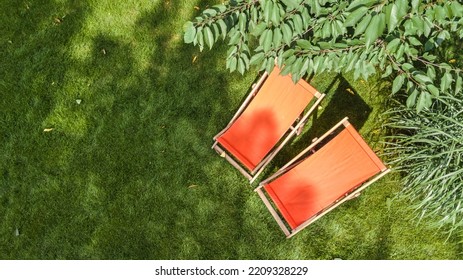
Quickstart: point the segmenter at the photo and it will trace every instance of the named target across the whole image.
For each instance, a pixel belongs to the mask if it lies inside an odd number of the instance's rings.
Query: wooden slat
[[[275,209],[274,209],[269,201],[261,189],[256,189],[255,191],[257,192],[259,196],[262,200],[274,218],[287,237],[288,235],[289,237],[290,233],[283,221],[279,216]]]
[[[213,148],[218,154],[222,156],[222,154],[224,158],[237,169],[249,180],[253,179],[252,178],[252,176],[237,162],[225,152],[222,148],[217,145],[214,145]]]

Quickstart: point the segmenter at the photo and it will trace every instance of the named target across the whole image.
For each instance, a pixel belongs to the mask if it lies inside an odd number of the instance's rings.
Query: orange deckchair
[[[298,232],[347,200],[356,197],[364,189],[390,171],[370,148],[346,118],[313,143],[271,177],[261,183],[255,190],[259,195],[288,238],[293,236]],[[316,148],[323,143],[322,148]]]
[[[316,108],[324,96],[304,80],[300,80],[297,84],[293,83],[290,75],[281,76],[279,67],[275,67],[271,74],[264,73],[228,125],[213,138],[215,142],[211,147],[227,160],[252,182],[254,181],[263,169],[278,152],[297,132]],[[299,118],[309,104],[313,104],[303,116]]]

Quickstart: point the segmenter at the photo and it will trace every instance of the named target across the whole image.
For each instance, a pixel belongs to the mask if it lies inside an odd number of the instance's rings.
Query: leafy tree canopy
[[[355,78],[366,78],[380,70],[385,78],[394,74],[392,89],[393,94],[404,88],[408,94],[407,106],[416,108],[418,112],[431,106],[433,99],[442,94],[457,95],[462,89],[462,70],[457,67],[454,60],[440,61],[435,51],[448,39],[463,38],[463,5],[456,0],[414,0],[410,1],[396,0],[232,0],[226,3],[213,6],[206,9],[192,21],[187,22],[184,27],[184,41],[199,46],[201,51],[206,47],[211,48],[220,38],[227,41],[230,47],[227,53],[226,66],[229,70],[244,73],[252,65],[257,65],[261,70],[272,71],[277,57],[277,63],[284,75],[290,73],[296,82],[303,76],[328,71],[339,72],[354,71]]]

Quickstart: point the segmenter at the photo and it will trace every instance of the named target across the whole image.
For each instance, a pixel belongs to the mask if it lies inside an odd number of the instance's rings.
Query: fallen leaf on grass
[[[195,188],[199,186],[197,185],[193,185],[195,184],[188,186],[188,188]]]
[[[192,63],[195,63],[197,59],[197,56],[194,56],[192,60]]]
[[[45,132],[49,132],[53,130],[53,128],[46,128],[42,131]]]
[[[352,89],[348,88],[347,87],[346,91],[353,95],[355,95],[354,91]]]

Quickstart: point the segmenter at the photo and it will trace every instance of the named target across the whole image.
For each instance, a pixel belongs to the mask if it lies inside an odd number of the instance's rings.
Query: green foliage
[[[435,223],[439,226],[449,225],[453,229],[463,225],[463,194],[462,189],[463,181],[463,93],[456,96],[443,95],[436,97],[439,101],[433,105],[425,104],[430,109],[424,109],[419,113],[412,109],[400,104],[388,113],[391,115],[390,122],[385,126],[393,130],[393,136],[388,137],[387,150],[395,159],[390,163],[396,166],[397,170],[402,172],[403,185],[405,186],[404,195],[415,203],[415,207],[422,216],[439,216],[440,220]],[[420,101],[430,97],[423,97],[426,93],[422,93],[419,97]],[[433,88],[430,92],[438,90]]]
[[[401,78],[395,80],[394,93],[404,89],[410,97],[407,104],[415,107],[418,112],[430,106],[435,98],[443,93],[455,93],[461,90],[461,70],[439,61],[434,53],[445,41],[452,37],[463,38],[463,5],[458,0],[448,1],[420,0],[407,1],[353,0],[235,0],[224,4],[213,6],[203,11],[200,16],[185,25],[184,41],[199,46],[201,51],[206,45],[211,49],[220,36],[235,50],[227,56],[227,68],[232,72],[236,70],[242,73],[254,64],[261,70],[272,71],[276,57],[279,66],[284,68],[284,73],[291,73],[295,81],[307,74],[327,72],[340,72],[354,71],[356,77],[366,79],[378,71],[383,73],[383,77],[394,75]]]

